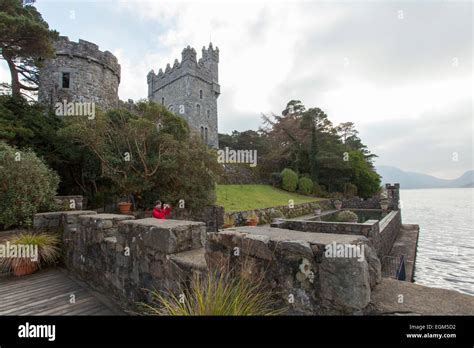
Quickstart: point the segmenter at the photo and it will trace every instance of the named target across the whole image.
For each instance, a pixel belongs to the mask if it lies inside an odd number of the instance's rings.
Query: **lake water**
[[[420,231],[415,268],[415,282],[424,285],[456,290],[463,293],[474,295],[474,188],[455,188],[451,189],[425,189],[401,190],[402,218],[403,223],[420,224]]]

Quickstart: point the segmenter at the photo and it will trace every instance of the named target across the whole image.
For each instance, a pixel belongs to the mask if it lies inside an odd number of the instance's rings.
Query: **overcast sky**
[[[196,48],[199,57],[203,45],[208,45],[210,40],[220,48],[219,80],[222,91],[218,101],[219,131],[257,129],[261,124],[261,113],[280,113],[290,99],[299,99],[308,107],[321,107],[335,124],[347,121],[354,122],[364,142],[378,155],[377,165],[393,165],[405,170],[423,172],[445,178],[455,178],[473,167],[473,127],[472,30],[473,6],[471,2],[421,2],[369,1],[357,2],[285,1],[275,2],[251,1],[235,3],[219,1],[210,2],[116,1],[65,1],[37,0],[37,7],[51,26],[74,41],[80,38],[97,43],[101,50],[109,50],[117,56],[122,67],[122,76],[119,93],[121,99],[138,99],[147,97],[146,75],[151,68],[157,71],[181,56],[182,47],[190,45]],[[0,80],[9,80],[6,65],[0,65]]]

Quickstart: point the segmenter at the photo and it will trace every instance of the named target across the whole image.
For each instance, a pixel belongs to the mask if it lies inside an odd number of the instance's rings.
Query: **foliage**
[[[235,275],[230,272],[209,271],[206,275],[195,275],[189,285],[185,285],[176,293],[184,295],[184,301],[180,300],[180,296],[175,293],[170,291],[161,293],[157,291],[151,291],[153,302],[150,304],[140,304],[145,315],[192,316],[208,315],[217,316],[264,316],[281,314],[283,310],[276,310],[272,308],[273,301],[270,292],[264,291],[261,280],[249,280]]]
[[[339,212],[336,216],[336,220],[340,222],[356,222],[358,221],[358,217],[354,212],[347,210],[346,210]]]
[[[272,186],[276,187],[281,188],[282,184],[282,176],[280,172],[275,172],[271,174],[271,182]]]
[[[4,142],[0,141],[0,223],[0,227],[7,228],[14,225],[31,225],[33,216],[37,212],[50,208],[53,204],[53,197],[55,196],[59,181],[59,178],[55,172],[50,169],[38,158],[34,152],[30,150],[22,151],[8,145]]]
[[[38,91],[38,69],[41,65],[44,58],[48,58],[53,56],[54,50],[52,42],[58,37],[58,32],[49,30],[48,25],[34,6],[23,6],[22,1],[16,0],[2,0],[0,3],[0,39],[1,57],[6,60],[11,76],[11,83],[12,95],[17,96],[22,95],[22,90],[31,91]]]
[[[298,175],[292,170],[288,168],[286,168],[281,172],[282,182],[282,188],[287,191],[291,192],[295,192],[297,188],[298,184]]]
[[[270,185],[217,185],[216,188],[217,204],[223,206],[226,212],[250,210],[280,206],[287,206],[290,199],[296,204],[318,201],[318,198],[305,196],[275,188]]]
[[[28,259],[28,262],[35,263],[37,267],[41,267],[42,264],[54,264],[60,256],[59,237],[55,235],[47,233],[23,233],[18,236],[14,237],[9,241],[10,245],[37,246],[38,250],[37,260]],[[3,272],[8,272],[26,260],[16,257],[10,258],[0,258],[0,270]]]
[[[357,186],[351,183],[345,183],[344,186],[344,196],[347,197],[352,197],[357,196],[358,191]]]
[[[323,185],[318,184],[317,182],[313,182],[313,189],[312,194],[318,197],[327,197],[327,193]]]
[[[357,187],[358,191],[358,195],[364,198],[368,198],[374,195],[379,192],[381,181],[380,176],[377,174],[366,160],[363,154],[359,151],[350,151],[349,154],[349,161],[351,168],[351,182]]]
[[[88,149],[76,143],[71,138],[60,136],[59,130],[64,127],[63,118],[55,116],[36,103],[28,103],[25,99],[8,96],[0,96],[0,140],[4,140],[10,145],[23,149],[32,148],[38,156],[42,158],[50,167],[58,173],[61,179],[59,193],[64,194],[81,194],[87,197],[89,203],[99,199],[110,186],[110,182],[101,177],[100,163]]]
[[[224,216],[224,225],[229,226],[234,226],[235,224],[235,219],[231,216],[228,215]]]
[[[298,191],[300,194],[307,195],[311,194],[313,190],[313,181],[309,178],[305,177],[301,177],[298,182]]]
[[[135,111],[116,109],[105,112],[96,112],[96,119],[76,118],[69,121],[67,127],[61,130],[60,134],[76,141],[90,150],[100,162],[103,176],[109,178],[118,188],[120,194],[127,197],[132,195],[139,200],[142,207],[151,205],[158,199],[175,205],[182,201],[188,209],[195,210],[214,202],[215,173],[220,170],[214,152],[201,142],[196,135],[191,133],[186,122],[181,118],[173,114],[161,105],[151,102],[139,102]]]

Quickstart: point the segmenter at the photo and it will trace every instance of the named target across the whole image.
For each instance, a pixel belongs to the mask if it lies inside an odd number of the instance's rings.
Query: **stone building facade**
[[[182,52],[182,59],[180,63],[176,58],[173,65],[167,64],[165,71],[160,69],[157,75],[153,70],[147,74],[148,92],[148,99],[164,105],[171,111],[182,117],[187,121],[191,128],[200,133],[201,139],[211,147],[218,148],[217,98],[220,94],[220,87],[218,80],[219,48],[213,48],[212,42],[208,48],[202,47],[202,58],[197,60],[195,49],[188,46]]]
[[[53,106],[58,102],[92,102],[98,107],[105,109],[117,107],[119,102],[118,93],[121,72],[121,68],[116,57],[108,51],[101,52],[96,44],[80,39],[77,43],[70,41],[66,36],[61,36],[55,43],[55,58],[46,60],[40,72],[38,102]]]

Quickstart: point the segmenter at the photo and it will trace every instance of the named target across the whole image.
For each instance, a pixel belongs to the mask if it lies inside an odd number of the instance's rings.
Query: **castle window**
[[[204,98],[203,97],[203,92],[201,89],[199,93],[200,93],[200,99]]]
[[[69,89],[70,87],[70,73],[68,72],[63,72],[62,75],[62,88]]]
[[[200,128],[201,136],[201,140],[204,141],[204,128],[202,125]]]
[[[201,108],[200,104],[197,104],[196,107],[196,112],[197,116],[200,116],[201,114]]]
[[[205,134],[204,139],[206,144],[208,144],[208,129],[209,128],[205,127]]]
[[[165,103],[165,99],[163,96],[161,99],[161,104],[164,105]]]
[[[207,117],[209,120],[210,116],[210,110],[207,110]]]

